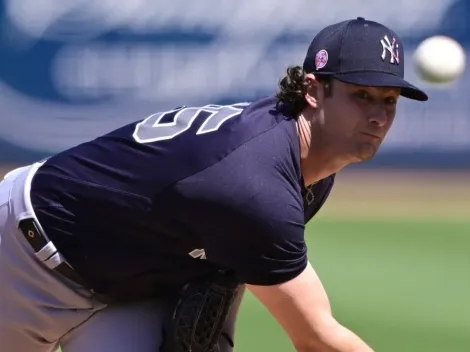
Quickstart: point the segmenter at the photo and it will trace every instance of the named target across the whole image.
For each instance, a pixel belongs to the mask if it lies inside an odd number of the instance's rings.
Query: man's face
[[[329,140],[352,162],[357,162],[369,160],[375,155],[389,130],[393,122],[396,112],[396,105],[401,91],[397,88],[369,87],[349,84],[334,80],[332,84],[332,96],[324,98],[322,103],[324,116],[323,127],[323,133],[327,135]]]

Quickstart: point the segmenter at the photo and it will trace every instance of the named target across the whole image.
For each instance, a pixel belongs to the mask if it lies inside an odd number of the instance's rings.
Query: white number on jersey
[[[160,112],[152,115],[136,125],[133,137],[138,143],[149,143],[171,139],[179,135],[188,130],[196,119],[200,116],[201,112],[205,112],[209,114],[196,132],[197,135],[208,133],[218,130],[224,122],[232,118],[241,114],[243,110],[250,103],[240,103],[232,105],[207,105],[203,107],[183,107],[173,110],[165,112]],[[170,122],[161,122],[162,118],[173,113],[173,120]]]
[[[203,249],[194,249],[194,250],[189,253],[188,253],[192,258],[197,259],[207,259],[206,256],[205,250]]]

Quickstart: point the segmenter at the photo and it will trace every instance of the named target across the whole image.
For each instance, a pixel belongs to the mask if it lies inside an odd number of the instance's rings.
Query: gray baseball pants
[[[0,351],[5,352],[55,352],[60,345],[63,352],[158,352],[162,341],[162,324],[168,317],[173,308],[169,303],[162,300],[149,301],[117,306],[104,304],[98,301],[91,292],[52,270],[65,259],[59,254],[47,259],[47,249],[36,254],[18,228],[18,222],[26,217],[35,217],[29,197],[31,179],[40,164],[37,163],[11,171],[0,184]],[[243,295],[239,295],[225,329],[233,337],[236,314]],[[228,352],[233,350],[224,339],[220,341],[220,352]]]

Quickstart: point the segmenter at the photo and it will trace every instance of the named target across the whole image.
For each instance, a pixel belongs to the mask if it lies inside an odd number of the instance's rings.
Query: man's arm
[[[308,264],[306,268],[300,275],[289,281],[281,284],[268,286],[246,285],[249,290],[261,301],[284,328],[298,352],[369,352],[373,351],[369,346],[353,333],[338,323],[332,315],[328,298],[323,286],[312,266]]]

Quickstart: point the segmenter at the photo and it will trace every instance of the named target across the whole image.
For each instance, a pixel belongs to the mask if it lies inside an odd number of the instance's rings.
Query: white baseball
[[[414,64],[417,74],[423,80],[432,83],[448,83],[454,81],[462,75],[465,69],[466,63],[466,55],[464,50],[460,44],[452,38],[444,36],[433,36],[422,41],[417,48],[414,54]]]

